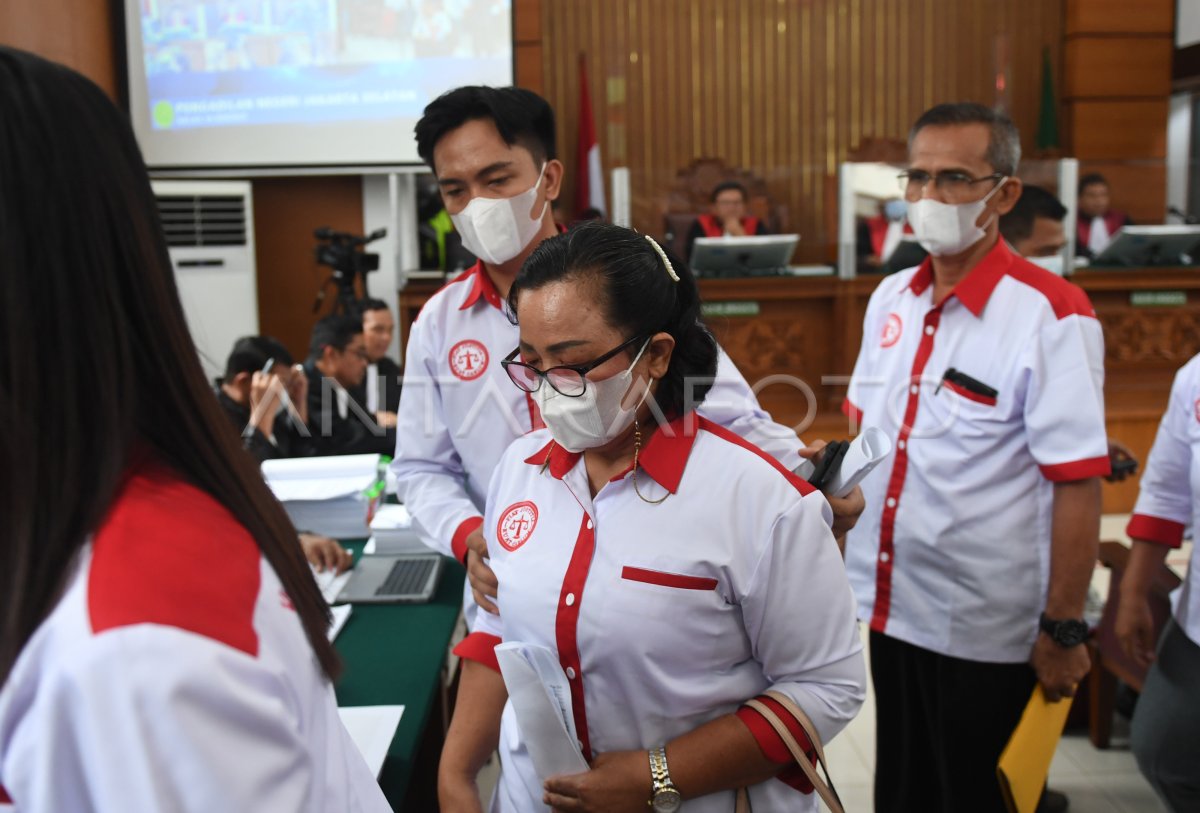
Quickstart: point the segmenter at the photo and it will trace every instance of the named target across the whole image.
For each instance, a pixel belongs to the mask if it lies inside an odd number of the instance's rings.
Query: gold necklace
[[[639,454],[641,445],[641,437],[640,424],[635,418],[634,422],[635,436],[635,450],[634,454],[632,478],[635,492],[640,499],[644,502],[654,505],[660,504],[666,500],[670,495],[670,490],[660,498],[655,500],[646,498],[640,491],[638,487],[637,475]]]

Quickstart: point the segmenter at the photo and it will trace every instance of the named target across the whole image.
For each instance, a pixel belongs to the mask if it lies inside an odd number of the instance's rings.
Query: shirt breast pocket
[[[722,584],[724,577],[719,570],[706,562],[682,559],[667,560],[655,555],[650,561],[624,561],[617,569],[618,578],[608,593],[606,603],[613,613],[642,619],[649,624],[656,622],[669,625],[678,625],[682,614],[718,612],[731,604],[726,601],[727,591]]]

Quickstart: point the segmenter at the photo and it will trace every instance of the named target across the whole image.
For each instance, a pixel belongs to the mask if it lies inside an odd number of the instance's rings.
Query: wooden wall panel
[[[319,313],[312,313],[315,295],[330,273],[329,269],[315,263],[313,229],[323,226],[361,234],[363,227],[362,185],[360,176],[334,176],[328,177],[260,179],[253,182],[258,295],[261,332],[279,339],[298,360],[306,356],[311,328],[318,318],[328,313],[336,297],[336,288],[328,287],[326,299]],[[372,294],[394,302],[392,295],[372,289]]]
[[[0,5],[0,43],[30,51],[73,68],[93,80],[114,100],[118,98],[117,73],[118,55],[114,53],[112,3],[121,0],[1,0]]]
[[[1131,34],[1174,33],[1175,0],[1066,0],[1065,31],[1067,35],[1120,32]]]
[[[835,237],[826,227],[825,185],[847,153],[867,138],[904,138],[914,118],[936,102],[962,100],[1006,103],[1023,134],[1026,150],[1032,152],[1040,101],[1043,48],[1048,46],[1057,79],[1063,31],[1061,3],[1032,0],[617,0],[583,3],[572,0],[542,0],[545,94],[559,114],[559,144],[575,143],[578,115],[578,54],[586,53],[604,166],[630,166],[635,227],[661,235],[661,207],[677,170],[699,157],[719,157],[765,178],[773,201],[788,206],[790,227],[803,235],[798,259],[821,260]],[[571,166],[562,199],[572,201],[575,169]]]
[[[1071,125],[1073,136],[1073,155],[1082,161],[1097,160],[1115,160],[1166,159],[1166,127],[1169,111],[1169,102],[1165,95],[1161,100],[1099,100],[1075,101],[1071,107]]]
[[[1170,36],[1117,40],[1106,38],[1074,38],[1067,41],[1065,49],[1064,97],[1076,98],[1167,96],[1171,91],[1171,70],[1174,47]]]

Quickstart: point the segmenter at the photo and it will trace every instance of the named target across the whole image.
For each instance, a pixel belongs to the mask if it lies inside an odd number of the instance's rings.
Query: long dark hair
[[[578,277],[593,282],[604,307],[607,321],[633,337],[667,331],[676,341],[669,366],[655,393],[656,402],[666,416],[682,414],[686,408],[699,405],[711,387],[718,361],[717,344],[701,318],[701,302],[695,278],[689,268],[668,250],[663,250],[679,281],[673,280],[661,256],[647,237],[629,229],[598,221],[589,221],[542,242],[526,261],[509,289],[508,304],[514,322],[519,319],[518,306],[521,293],[557,281]],[[636,346],[627,353],[637,353]]]
[[[288,517],[267,488],[251,457],[241,448],[206,381],[185,322],[147,173],[128,123],[97,86],[72,70],[21,51],[0,47],[0,473],[0,684],[6,679],[24,645],[56,603],[73,559],[107,513],[134,451],[144,449],[224,505],[255,539],[293,602],[320,665],[332,679],[341,667],[327,638],[328,610],[313,580]]]

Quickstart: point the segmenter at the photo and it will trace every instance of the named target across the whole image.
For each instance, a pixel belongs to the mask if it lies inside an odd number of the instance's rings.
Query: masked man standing
[[[1013,254],[998,233],[998,217],[1012,209],[1021,192],[1018,131],[1008,118],[976,103],[934,106],[917,120],[909,136],[909,167],[900,180],[915,235],[930,255],[921,265],[886,278],[870,299],[864,323],[864,337],[844,407],[848,414],[891,433],[894,451],[863,483],[868,509],[846,540],[847,569],[870,634],[871,662],[877,705],[876,811],[1004,812],[995,772],[997,761],[1038,681],[1051,700],[1070,695],[1089,669],[1083,608],[1098,545],[1101,477],[1109,472],[1103,405],[1103,337],[1093,309],[1081,289]]]

